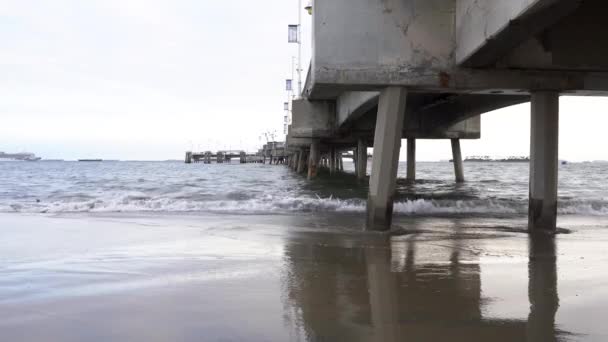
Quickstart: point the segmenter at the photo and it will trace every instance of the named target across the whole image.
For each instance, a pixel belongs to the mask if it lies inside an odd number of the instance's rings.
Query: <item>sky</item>
[[[253,152],[264,142],[263,133],[275,131],[282,134],[283,104],[287,98],[284,81],[292,76],[292,57],[297,55],[296,44],[287,44],[287,25],[297,23],[298,0],[247,1],[243,0],[204,1],[196,0],[0,0],[0,151],[13,152],[29,151],[48,159],[96,158],[130,160],[152,160],[183,159],[185,150],[247,149]],[[560,158],[573,161],[608,159],[607,138],[603,132],[608,122],[608,99],[561,97]],[[529,104],[522,104],[482,115],[482,139],[462,142],[463,156],[481,155],[504,156],[529,155]],[[449,141],[418,141],[418,160],[450,159],[451,150]],[[310,59],[310,17],[303,12],[303,65],[307,67]],[[401,158],[406,159],[403,147]]]

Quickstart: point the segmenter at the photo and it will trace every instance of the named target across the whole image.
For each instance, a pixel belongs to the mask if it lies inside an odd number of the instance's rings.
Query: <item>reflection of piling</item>
[[[557,341],[555,326],[555,319],[559,304],[559,299],[557,289],[557,280],[556,249],[554,237],[542,234],[534,234],[530,237],[529,244],[529,282],[528,293],[530,304],[530,311],[528,319],[526,332],[528,341]]]
[[[369,293],[369,300],[371,315],[371,319],[374,330],[374,341],[383,342],[400,341],[401,333],[399,323],[399,290],[398,281],[395,273],[391,272],[391,254],[390,249],[384,248],[368,248],[365,252],[365,257],[367,269],[367,277]]]

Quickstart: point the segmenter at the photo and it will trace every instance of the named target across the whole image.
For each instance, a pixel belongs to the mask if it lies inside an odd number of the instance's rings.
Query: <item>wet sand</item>
[[[573,233],[559,235],[555,238],[531,238],[521,231],[524,221],[489,219],[397,218],[402,231],[393,235],[360,232],[361,219],[358,215],[242,216],[75,216],[53,217],[0,214],[0,332],[2,341],[402,341],[603,341],[608,339],[608,268],[608,220],[597,218],[560,219],[560,225]]]

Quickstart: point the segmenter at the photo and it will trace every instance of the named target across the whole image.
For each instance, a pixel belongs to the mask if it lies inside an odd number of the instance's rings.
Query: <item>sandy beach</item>
[[[521,223],[513,220],[423,219],[400,218],[401,231],[392,235],[360,232],[361,218],[355,215],[230,216],[75,215],[53,216],[1,214],[0,311],[6,314],[0,324],[4,341],[399,341],[404,340],[495,341],[604,341],[608,336],[608,326],[602,321],[608,312],[608,274],[602,271],[608,257],[604,251],[608,238],[605,219],[561,219],[561,226],[573,231],[553,238],[533,239],[519,230]]]

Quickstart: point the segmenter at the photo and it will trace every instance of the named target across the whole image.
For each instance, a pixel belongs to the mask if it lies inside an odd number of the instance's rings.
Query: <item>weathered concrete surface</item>
[[[554,91],[545,91],[532,94],[531,110],[530,173],[529,218],[529,227],[530,231],[545,230],[554,231],[556,228],[557,206],[558,164],[559,104],[559,93]]]
[[[387,86],[407,86],[410,92],[463,93],[493,94],[498,91],[513,95],[527,95],[532,90],[557,89],[583,95],[608,94],[608,52],[603,35],[608,25],[601,15],[608,10],[608,4],[601,0],[389,0],[379,1],[357,0],[317,0],[313,16],[313,54],[310,72],[303,95],[311,99],[333,99],[344,97],[345,102],[353,101],[342,94],[347,91],[367,92],[378,91]]]
[[[409,182],[414,182],[416,178],[416,138],[407,138],[407,167],[406,180]]]
[[[453,162],[455,174],[455,179],[457,183],[461,183],[465,181],[464,175],[463,162],[460,143],[460,139],[451,139],[452,154],[453,158]]]
[[[393,198],[395,190],[397,172],[401,142],[401,129],[403,122],[407,97],[407,89],[399,87],[390,87],[381,92],[374,141],[374,150],[369,188],[369,193],[367,205],[367,230],[387,230],[391,227],[393,208]]]
[[[377,106],[380,93],[378,92],[346,92],[338,97],[336,101],[337,121],[337,126],[340,127],[356,120]]]
[[[453,61],[454,41],[453,37],[455,4],[453,0],[414,0],[410,1],[394,0],[373,1],[363,0],[316,1],[313,17],[313,54],[311,66],[312,84],[336,83],[336,72],[347,70],[373,70],[379,74],[394,75],[396,71],[416,74],[445,69],[451,66]]]
[[[309,101],[305,99],[300,99],[292,101],[292,123],[290,129],[290,136],[294,138],[312,138],[331,137],[334,132],[335,122],[335,101]]]
[[[479,115],[487,111],[509,105],[521,103],[527,101],[530,97],[524,96],[464,95],[454,94],[432,95],[414,94],[409,93],[407,100],[408,104],[407,113],[403,129],[403,138],[433,139],[448,139],[452,138],[469,139],[479,139],[481,129]],[[336,130],[348,134],[354,132],[361,135],[373,136],[378,99],[375,92],[364,93],[360,92],[347,92],[337,100],[337,106],[338,118]],[[354,99],[351,101],[341,101],[342,98]]]
[[[297,170],[298,173],[302,173],[305,171],[307,162],[308,156],[307,152],[303,149],[300,149],[298,161]]]
[[[539,33],[576,9],[581,1],[560,0],[458,0],[456,6],[456,47],[455,56],[457,64],[477,67],[493,65],[497,59],[526,40],[526,39]]]
[[[332,174],[332,175],[336,173],[337,165],[337,158],[335,146],[330,148],[329,159],[329,164],[330,174]]]
[[[313,42],[314,48],[312,62],[313,75],[323,78],[321,70],[340,70],[346,66],[354,66],[360,69],[384,67],[391,69],[395,66],[405,69],[441,69],[452,65],[454,18],[455,5],[453,0],[413,0],[409,1],[397,0],[372,1],[366,0],[324,0],[316,1],[313,17]]]
[[[364,180],[367,175],[367,144],[365,140],[359,137],[357,144],[356,170],[358,180]]]
[[[317,177],[318,172],[318,168],[321,156],[320,153],[320,143],[314,140],[310,147],[308,162],[308,180],[310,180]]]
[[[499,67],[518,68],[529,68],[554,70],[608,71],[608,44],[605,44],[605,35],[608,30],[608,24],[605,14],[608,9],[608,2],[601,0],[587,0],[585,1],[561,1],[568,6],[567,15],[563,16],[551,26],[538,35],[531,35],[528,31],[525,41],[498,62]],[[560,12],[552,8],[542,15],[546,18],[550,12],[553,16]]]

